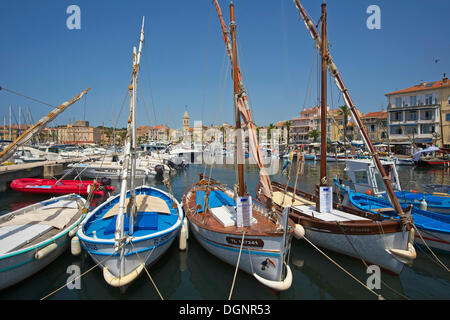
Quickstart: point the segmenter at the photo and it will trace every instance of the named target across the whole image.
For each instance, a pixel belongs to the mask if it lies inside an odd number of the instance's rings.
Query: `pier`
[[[42,161],[30,163],[8,165],[4,166],[0,166],[0,192],[6,191],[10,182],[16,179],[25,178],[41,177],[45,179],[49,179],[57,176],[61,176],[69,164],[74,163],[98,159],[100,156],[93,156],[89,157],[70,158],[52,161]]]

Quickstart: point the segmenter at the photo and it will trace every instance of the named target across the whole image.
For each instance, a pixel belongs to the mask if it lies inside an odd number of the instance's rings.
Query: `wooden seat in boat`
[[[370,220],[370,219],[355,215],[348,213],[335,209],[333,209],[331,213],[321,213],[316,211],[315,205],[307,206],[303,205],[301,206],[295,206],[292,208],[299,211],[303,214],[322,220],[331,222],[332,221],[336,221],[340,222],[349,221],[366,220]]]
[[[390,207],[385,207],[383,208],[378,208],[370,209],[377,212],[379,213],[382,212],[387,212],[394,211],[394,209]]]
[[[137,195],[136,200],[137,212],[156,212],[162,214],[170,214],[170,209],[167,204],[163,199],[157,197],[146,195]],[[106,219],[114,216],[119,213],[119,203],[116,203],[101,219]],[[127,207],[129,201],[128,197],[125,202],[125,207]]]
[[[278,191],[274,191],[276,192],[273,192],[273,196],[272,201],[276,204],[282,207],[284,207],[288,205],[291,206],[307,205],[311,205],[314,204],[313,202],[295,195],[294,202],[293,204],[292,201],[292,192],[286,192],[286,193]],[[284,197],[284,202],[283,200]]]

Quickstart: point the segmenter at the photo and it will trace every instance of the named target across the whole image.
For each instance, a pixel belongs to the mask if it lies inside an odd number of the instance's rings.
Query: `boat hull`
[[[239,269],[251,275],[256,274],[265,279],[273,281],[282,281],[283,261],[284,253],[279,250],[279,244],[282,237],[248,236],[244,236],[244,245],[240,251],[241,237],[231,234],[214,232],[200,227],[194,223],[189,222],[189,230],[204,249],[226,263],[235,266],[238,260],[239,254],[241,252],[239,265]],[[292,237],[291,233],[288,242],[290,243]],[[245,244],[252,244],[251,246]]]
[[[392,255],[389,250],[396,248],[406,248],[408,243],[408,233],[402,231],[386,234],[372,234],[366,235],[346,233],[333,233],[325,230],[302,224],[305,230],[305,236],[317,246],[364,261],[369,265],[378,265],[383,269],[397,275],[400,274],[404,266],[404,262],[400,261]],[[300,219],[299,223],[305,223]]]
[[[114,248],[114,233],[107,238],[96,237],[92,231],[88,231],[89,225],[102,218],[120,199],[120,195],[115,196],[110,198],[105,202],[90,213],[77,233],[82,247],[100,267],[107,268],[109,273],[116,278],[124,278],[138,269],[141,265],[148,266],[154,263],[165,253],[179,233],[184,216],[181,206],[174,197],[158,189],[145,186],[136,188],[136,196],[143,195],[161,196],[167,202],[171,201],[176,204],[176,208],[172,208],[171,215],[176,216],[171,220],[172,222],[163,228],[158,225],[158,229],[154,231],[150,230],[127,237],[127,242],[123,246],[122,250],[116,252]],[[109,224],[105,222],[100,228],[105,228]],[[121,260],[121,253],[125,257]],[[128,198],[130,193],[128,190],[127,196]]]
[[[60,256],[69,246],[70,238],[69,233],[79,225],[85,215],[83,214],[75,221],[53,236],[42,241],[19,250],[13,251],[0,255],[0,290],[10,287],[22,281],[35,274],[47,266]],[[14,214],[20,211],[36,209],[41,204],[57,200],[66,199],[72,196],[84,202],[85,200],[76,195],[68,195],[48,200],[22,208],[11,213]],[[50,246],[54,246],[56,248],[43,257],[36,257],[37,252]]]
[[[450,252],[450,230],[446,221],[450,221],[449,217],[445,214],[441,214],[429,211],[425,211],[417,208],[413,208],[412,215],[415,225],[419,232],[415,233],[414,240],[416,244],[423,245],[425,240],[427,246],[445,252]],[[348,191],[338,185],[336,180],[335,182],[336,186],[341,188],[341,191],[346,197],[345,201],[355,208],[362,210],[366,210],[378,214],[375,210],[381,207],[390,207],[392,210],[383,212],[386,215],[392,215],[398,219],[398,217],[392,213],[394,212],[388,201],[385,199],[380,199],[372,196],[355,193],[352,189],[349,196]],[[372,203],[371,205],[367,205],[368,201]],[[362,199],[358,202],[357,198]]]
[[[17,179],[12,181],[10,185],[11,189],[18,192],[34,194],[44,194],[59,195],[75,193],[81,195],[89,195],[89,186],[95,182],[93,181],[62,180],[48,179],[29,179]],[[114,187],[108,186],[103,186],[99,183],[97,183],[98,188],[92,193],[97,196],[104,196],[104,189],[107,191],[114,191]]]
[[[335,203],[333,204],[334,210],[340,210],[346,219],[341,221],[331,218],[321,219],[314,216],[315,207],[314,203],[316,198],[312,195],[296,189],[296,196],[308,201],[309,205],[302,205],[290,208],[290,217],[295,223],[299,224],[304,228],[306,238],[316,245],[320,247],[364,261],[368,264],[375,264],[384,270],[397,275],[400,274],[405,264],[413,261],[400,258],[392,253],[391,250],[408,250],[409,238],[409,232],[404,230],[398,221],[382,220],[376,215],[368,214],[364,212],[339,205]],[[284,192],[285,188],[289,193],[294,191],[292,187],[287,187],[272,181],[272,187],[274,191]],[[275,204],[278,211],[282,211],[283,207],[279,204]],[[350,213],[350,217],[345,215]]]

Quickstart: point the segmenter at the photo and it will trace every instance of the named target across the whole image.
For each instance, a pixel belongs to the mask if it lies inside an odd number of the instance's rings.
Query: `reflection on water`
[[[351,278],[304,241],[293,240],[289,261],[294,279],[292,287],[285,292],[277,293],[263,286],[250,275],[238,271],[232,299],[289,300],[298,299],[375,299],[374,295]],[[223,300],[227,299],[230,291],[235,269],[206,252],[192,236],[188,239],[188,247],[186,251],[178,250],[178,238],[158,262],[149,268],[149,273],[165,299],[178,300],[206,299]],[[434,262],[430,255],[417,248],[418,256],[412,267],[405,267],[400,276],[394,276],[382,273],[382,290],[375,290],[387,299],[450,299],[450,274]],[[80,256],[74,257],[68,251],[39,273],[11,288],[0,292],[0,299],[39,299],[65,284],[70,275],[67,271],[68,266],[78,265],[82,273],[95,266],[92,260],[84,251]],[[121,294],[118,289],[111,287],[104,282],[101,269],[96,267],[81,278],[81,290],[63,288],[49,299],[151,299],[158,300],[159,296],[148,276],[144,273],[131,285],[125,294]],[[171,178],[172,190],[177,199],[181,199],[184,190],[190,185],[198,180],[199,174],[209,175],[225,184],[234,185],[236,178],[233,165],[202,166],[192,165]],[[442,184],[450,184],[450,172],[439,169],[426,169],[404,166],[398,167],[399,177],[404,190],[413,189],[424,192],[423,184],[431,183]],[[0,194],[0,215],[30,204],[47,199],[47,196],[24,195],[10,190]],[[368,277],[365,267],[360,261],[331,252],[324,252],[365,284]],[[320,163],[306,162],[303,175],[298,177],[298,188],[312,193],[319,177]],[[245,176],[248,190],[253,194],[258,178],[258,171],[256,166],[247,166]],[[344,163],[328,163],[328,175],[330,179],[335,175],[345,178]],[[288,182],[288,176],[278,174],[269,176],[272,180],[284,183]],[[450,267],[450,255],[439,254],[439,258]],[[149,181],[146,183],[165,189],[162,181]],[[116,189],[114,194],[118,193],[119,181],[112,181]],[[292,173],[288,183],[294,185],[295,177]],[[281,172],[283,161],[279,166]]]

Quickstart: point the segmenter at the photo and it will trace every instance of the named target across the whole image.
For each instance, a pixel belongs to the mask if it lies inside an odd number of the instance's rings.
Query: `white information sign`
[[[236,209],[237,216],[236,223],[237,227],[247,227],[251,225],[252,217],[252,199],[251,195],[246,197],[238,197],[237,200],[237,211]]]
[[[330,213],[332,212],[333,204],[333,196],[332,189],[331,185],[326,187],[320,187],[320,212],[323,213]]]

